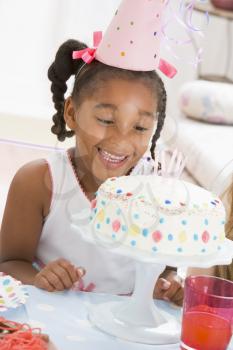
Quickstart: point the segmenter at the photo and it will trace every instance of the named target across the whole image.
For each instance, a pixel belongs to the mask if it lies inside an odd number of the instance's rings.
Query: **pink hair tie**
[[[82,50],[73,51],[72,56],[73,59],[82,59],[85,63],[89,64],[94,60],[97,48],[100,43],[102,39],[102,32],[100,31],[98,31],[93,33],[93,48],[86,48]]]

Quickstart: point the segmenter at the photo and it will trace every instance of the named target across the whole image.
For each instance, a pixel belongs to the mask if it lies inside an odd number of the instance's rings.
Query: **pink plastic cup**
[[[233,282],[219,278],[208,276],[191,276],[186,278],[185,283],[185,289],[183,315],[181,341],[181,350],[225,350],[229,344],[232,335],[233,315]]]

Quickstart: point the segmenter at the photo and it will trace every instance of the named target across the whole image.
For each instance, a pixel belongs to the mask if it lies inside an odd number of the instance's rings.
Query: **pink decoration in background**
[[[114,220],[112,224],[112,227],[114,232],[118,232],[121,226],[121,224],[119,220]]]

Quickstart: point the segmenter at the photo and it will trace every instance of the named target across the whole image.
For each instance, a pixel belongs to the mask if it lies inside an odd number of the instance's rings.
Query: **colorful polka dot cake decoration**
[[[196,232],[193,236],[194,241],[198,241],[199,237],[197,233]]]
[[[135,235],[139,235],[140,233],[140,229],[137,225],[133,224],[129,227],[129,234],[135,236]]]
[[[204,243],[208,243],[208,242],[210,238],[210,233],[209,235],[208,231],[204,231],[202,235],[202,240]]]
[[[162,233],[159,231],[154,231],[156,232],[152,233],[153,240],[157,243],[161,241],[162,239]]]
[[[225,220],[225,209],[220,199],[217,206],[213,206],[210,202],[214,200],[211,193],[198,186],[176,179],[175,182],[160,176],[150,175],[147,176],[139,175],[130,177],[126,176],[117,178],[113,181],[110,179],[100,186],[97,194],[96,213],[92,214],[94,226],[98,233],[99,239],[105,239],[119,243],[118,246],[123,245],[137,252],[141,251],[150,255],[167,254],[185,256],[208,255],[218,252],[225,240],[224,226]],[[121,194],[116,193],[120,188]],[[106,201],[103,207],[102,200]],[[181,207],[180,203],[186,203]],[[130,192],[130,196],[126,195]]]
[[[150,231],[146,228],[145,227],[142,231],[143,236],[146,237],[148,236],[149,232]]]
[[[112,228],[114,232],[118,232],[120,230],[121,224],[119,220],[114,220],[112,224]]]
[[[185,243],[187,239],[187,235],[185,231],[181,231],[179,234],[178,239],[179,243]]]
[[[101,222],[103,222],[105,217],[105,212],[102,208],[97,215],[98,220]]]

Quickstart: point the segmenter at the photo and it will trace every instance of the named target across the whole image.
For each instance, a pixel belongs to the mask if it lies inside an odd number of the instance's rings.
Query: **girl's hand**
[[[62,291],[66,289],[69,289],[84,276],[85,272],[84,268],[77,268],[68,261],[64,259],[59,259],[49,263],[35,276],[34,285],[39,288],[43,289],[50,292],[58,291]]]
[[[171,271],[167,274],[166,278],[159,278],[156,284],[154,292],[154,297],[158,299],[161,299],[172,302],[181,307],[183,303],[184,291],[182,280],[176,273],[175,271]]]

